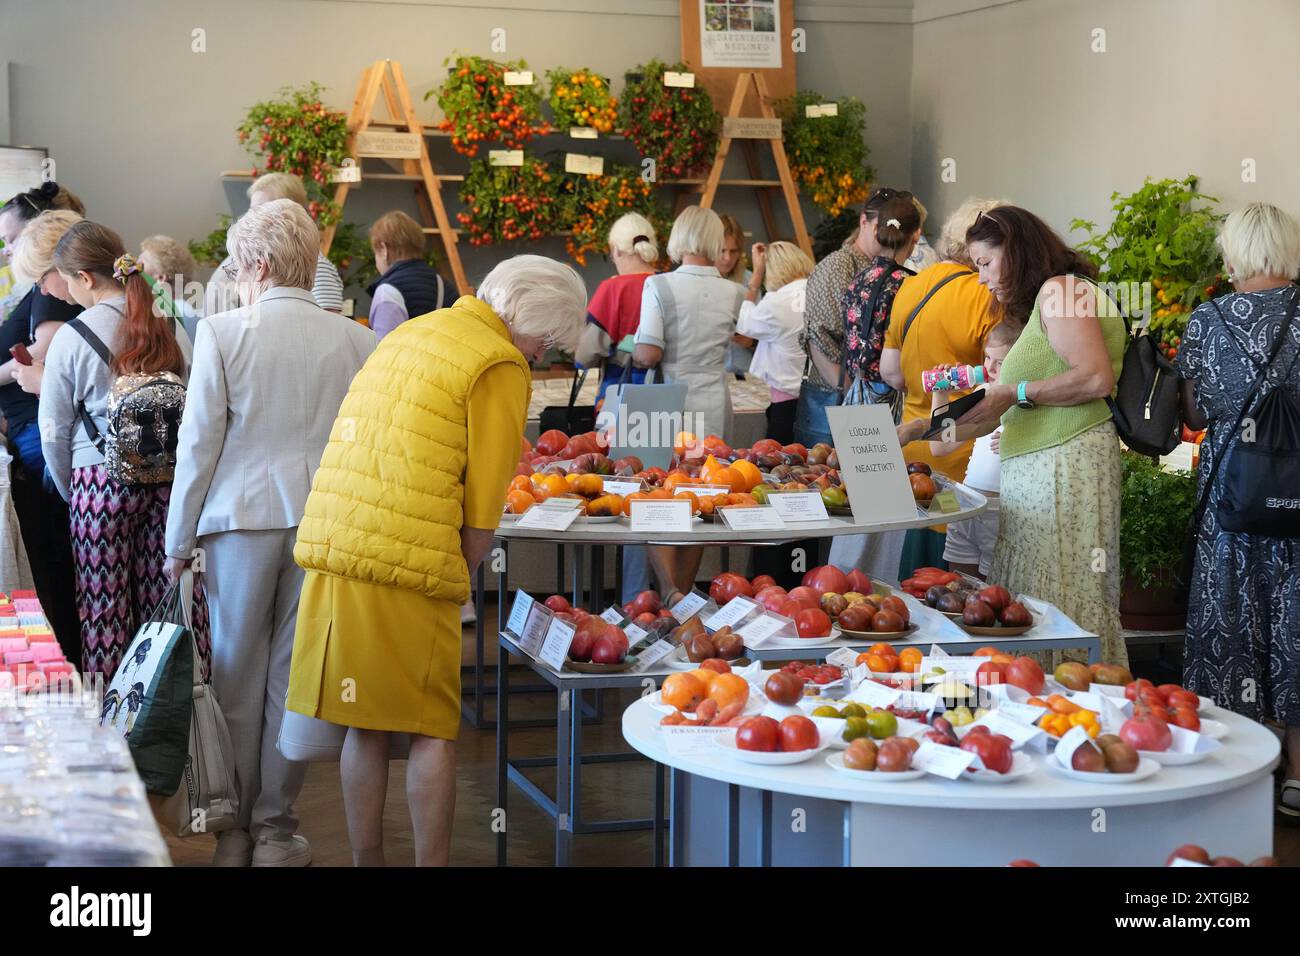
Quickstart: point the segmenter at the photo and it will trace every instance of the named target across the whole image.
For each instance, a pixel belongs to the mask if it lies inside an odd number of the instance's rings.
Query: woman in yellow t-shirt
[[[880,362],[881,378],[904,395],[903,426],[913,420],[931,418],[931,396],[922,389],[921,372],[939,365],[979,365],[983,360],[983,344],[988,333],[998,322],[991,293],[981,285],[968,253],[964,235],[981,213],[1001,204],[998,200],[967,199],[945,222],[937,248],[943,260],[904,281],[895,298]],[[905,579],[917,567],[942,565],[945,531],[939,528],[907,531],[899,574]],[[958,481],[963,480],[974,443],[965,441],[949,454],[935,457],[926,441],[914,441],[903,448],[907,462],[925,462],[935,471]]]

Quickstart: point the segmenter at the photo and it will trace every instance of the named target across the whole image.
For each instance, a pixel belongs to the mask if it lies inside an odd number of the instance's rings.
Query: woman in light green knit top
[[[958,422],[959,440],[990,433],[1001,423],[1001,522],[989,579],[1013,591],[1049,601],[1085,629],[1101,636],[1103,661],[1127,665],[1118,612],[1120,589],[1119,543],[1121,472],[1119,441],[1105,399],[1112,396],[1122,364],[1126,333],[1122,316],[1093,282],[1097,268],[1083,255],[1070,248],[1036,215],[1014,206],[1000,206],[980,216],[967,234],[968,247],[983,282],[997,299],[1005,321],[1025,323],[1024,331],[1002,364],[1000,383],[987,388],[987,397]],[[1043,662],[1053,666],[1065,658],[1080,659],[1081,649],[1054,652]]]

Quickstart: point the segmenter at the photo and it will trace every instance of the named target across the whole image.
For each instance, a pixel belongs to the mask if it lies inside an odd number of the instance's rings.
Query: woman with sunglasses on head
[[[456,792],[455,743],[460,726],[461,605],[469,595],[470,581],[491,546],[518,457],[531,387],[530,365],[554,345],[573,352],[586,311],[588,294],[573,268],[542,256],[525,255],[506,260],[491,270],[472,296],[463,296],[450,307],[407,320],[385,336],[351,383],[312,484],[293,555],[306,574],[300,598],[287,703],[288,710],[348,728],[342,745],[341,770],[349,837],[356,865],[383,865],[383,824],[391,734],[411,735],[406,784],[418,865],[447,865]]]
[[[1096,265],[1064,242],[1042,219],[1017,206],[998,206],[980,215],[966,234],[967,249],[982,282],[994,295],[1002,321],[1024,323],[1024,330],[1001,364],[1000,382],[986,387],[985,398],[958,420],[955,439],[961,441],[993,433],[1001,423],[1000,527],[988,580],[1013,592],[1049,601],[1085,629],[1100,636],[1102,660],[1126,666],[1128,658],[1119,620],[1120,573],[1119,546],[1121,467],[1119,440],[1106,399],[1112,397],[1122,364],[1127,337],[1123,316],[1095,281]],[[1074,650],[1048,652],[1041,662],[1050,670]]]
[[[52,262],[54,250],[60,238],[82,218],[76,211],[51,209],[28,221],[12,247],[14,275],[31,286],[0,328],[0,354],[26,350],[21,361],[17,356],[0,366],[0,408],[7,422],[9,444],[15,463],[12,486],[16,510],[38,597],[67,658],[80,662],[80,623],[78,619],[67,502],[45,480],[45,463],[37,419],[45,356],[56,332],[82,312]]]

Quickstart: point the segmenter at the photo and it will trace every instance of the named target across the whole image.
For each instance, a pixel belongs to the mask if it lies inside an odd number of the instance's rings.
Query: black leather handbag
[[[540,432],[557,429],[570,436],[591,431],[595,428],[596,415],[594,406],[575,406],[587,375],[587,368],[576,371],[567,405],[555,405],[543,407],[539,417],[539,426]]]

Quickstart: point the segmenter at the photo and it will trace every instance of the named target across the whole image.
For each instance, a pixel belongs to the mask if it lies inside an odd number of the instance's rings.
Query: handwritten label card
[[[515,525],[519,528],[540,529],[558,531],[563,531],[568,529],[578,517],[580,509],[568,507],[547,507],[543,505],[534,505],[528,509]]]
[[[686,595],[674,606],[669,611],[679,623],[684,623],[696,614],[708,604],[708,598],[697,591],[693,591]]]
[[[488,158],[490,166],[499,167],[522,167],[524,162],[524,150],[489,150]]]
[[[647,670],[664,658],[675,649],[675,645],[666,640],[659,640],[637,655],[637,661],[632,670],[640,672]]]
[[[884,404],[830,407],[826,411],[841,464],[841,474],[856,522],[874,521],[915,520],[917,511],[889,405]]]
[[[912,768],[923,770],[928,773],[954,780],[958,779],[977,759],[976,754],[954,747],[936,743],[931,740],[923,740],[912,758]]]
[[[726,507],[718,509],[725,522],[731,529],[739,531],[781,530],[787,527],[780,514],[770,506],[749,507]]]
[[[643,484],[640,480],[632,479],[603,478],[603,485],[604,491],[609,494],[616,494],[625,496],[642,490]]]
[[[793,637],[796,633],[793,620],[773,613],[765,613],[755,618],[737,631],[747,647],[757,648],[775,637]]]
[[[695,74],[690,72],[683,72],[665,71],[663,75],[663,83],[665,87],[676,88],[695,88]]]
[[[771,493],[768,499],[770,506],[788,523],[823,521],[829,520],[829,515],[820,494],[813,492],[791,492],[787,493]]]
[[[568,650],[576,631],[576,626],[569,622],[556,618],[551,621],[538,657],[556,670],[562,669],[566,659]]]
[[[704,626],[711,631],[716,631],[728,625],[734,629],[737,625],[748,618],[759,609],[760,605],[745,597],[736,597],[715,613],[703,621]]]
[[[534,73],[530,70],[523,71],[506,71],[504,75],[504,82],[506,86],[532,86],[534,83]]]
[[[631,531],[642,533],[673,533],[690,532],[692,528],[691,503],[687,500],[636,500],[631,503]]]
[[[516,594],[506,625],[507,632],[515,637],[520,637],[523,633],[524,627],[535,600],[524,591],[520,590]]]

